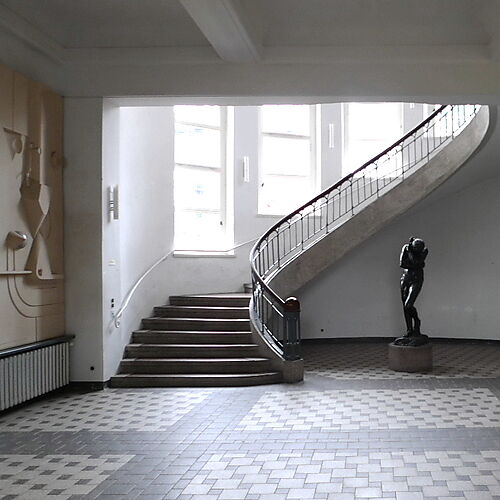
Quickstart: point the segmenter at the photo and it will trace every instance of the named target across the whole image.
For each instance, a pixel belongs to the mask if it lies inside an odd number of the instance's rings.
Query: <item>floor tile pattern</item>
[[[0,455],[0,495],[4,498],[11,495],[19,499],[38,499],[55,497],[59,500],[67,499],[76,494],[84,495],[89,493],[133,457],[125,455],[104,455],[96,457],[85,455],[48,455],[41,457],[30,455]]]
[[[500,409],[498,398],[488,389],[474,389],[423,389],[336,391],[305,391],[289,393],[266,392],[251,409],[240,425],[243,430],[259,431],[267,428],[296,430],[327,429],[346,431],[374,429],[485,427],[500,427]]]
[[[21,431],[30,432],[38,430],[53,431],[66,431],[71,432],[84,430],[95,431],[154,431],[165,430],[189,412],[209,395],[210,391],[200,392],[182,390],[166,394],[150,393],[143,391],[111,391],[74,395],[24,409],[22,419],[17,418],[16,414],[0,416],[0,428],[4,431]]]
[[[227,499],[252,498],[266,500],[274,500],[318,498],[340,500],[360,498],[384,498],[401,500],[457,497],[469,499],[490,499],[500,496],[500,451],[489,451],[474,453],[465,451],[451,452],[375,452],[363,454],[348,452],[337,452],[312,451],[297,453],[255,453],[251,454],[235,453],[213,454],[206,462],[203,458],[197,471],[187,482],[176,481],[173,488],[183,495],[191,495],[191,499]]]
[[[455,344],[433,343],[433,356],[434,368],[431,373],[413,373],[395,372],[389,369],[387,359],[388,347],[386,343],[378,343],[352,342],[343,344],[335,343],[314,343],[304,344],[303,349],[306,370],[311,374],[338,379],[350,380],[369,379],[404,379],[453,378],[493,378],[500,377],[500,346],[496,344]]]
[[[302,384],[213,389],[153,389],[109,390],[91,393],[64,391],[0,414],[0,500],[34,499],[79,500],[278,500],[290,499],[347,500],[386,498],[396,500],[500,500],[500,350],[497,345],[435,345],[436,371],[426,375],[392,373],[385,367],[386,344],[376,343],[305,345],[306,375]]]

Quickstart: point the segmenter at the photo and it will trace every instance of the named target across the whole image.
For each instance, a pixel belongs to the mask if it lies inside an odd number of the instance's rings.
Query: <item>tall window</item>
[[[343,175],[346,175],[359,167],[399,139],[403,134],[403,107],[401,103],[345,103],[344,108],[344,148]],[[385,165],[385,171],[380,171],[378,175],[390,175],[390,165]]]
[[[259,213],[281,215],[288,213],[315,195],[317,184],[317,176],[315,146],[315,129],[316,115],[314,106],[304,105],[266,105],[261,107],[260,114],[260,174],[259,197]]]
[[[174,186],[175,222],[175,248],[186,250],[222,250],[227,248],[226,229],[226,133],[227,111],[225,107],[215,106],[174,106],[175,122],[175,163]]]

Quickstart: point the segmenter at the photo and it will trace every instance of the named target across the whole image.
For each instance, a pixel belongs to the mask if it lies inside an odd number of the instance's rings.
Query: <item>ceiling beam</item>
[[[250,17],[243,9],[238,0],[212,0],[208,1],[192,0],[180,0],[180,2],[192,18],[221,58],[229,62],[240,63],[255,62],[260,60],[262,56],[262,48],[257,36]]]

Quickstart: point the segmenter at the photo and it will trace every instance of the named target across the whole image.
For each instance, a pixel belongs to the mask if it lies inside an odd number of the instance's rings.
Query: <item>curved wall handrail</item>
[[[120,327],[120,320],[131,301],[132,298],[142,282],[152,271],[177,251],[188,251],[186,250],[170,250],[170,251],[153,263],[135,282],[126,295],[124,299],[123,299],[117,312],[112,314],[112,318],[108,326],[109,331],[114,324],[115,329]],[[228,249],[217,251],[221,253],[227,253],[237,249],[250,243],[254,242],[259,238],[254,238],[238,244]],[[197,253],[211,253],[214,251],[197,250]]]
[[[298,359],[300,342],[300,305],[296,298],[283,299],[268,283],[291,261],[320,239],[333,231],[370,203],[386,193],[405,178],[423,165],[465,128],[482,106],[476,105],[446,105],[440,107],[419,124],[390,146],[297,209],[284,217],[274,225],[256,242],[250,254],[251,271],[253,288],[252,305],[252,320],[258,330],[285,359]]]

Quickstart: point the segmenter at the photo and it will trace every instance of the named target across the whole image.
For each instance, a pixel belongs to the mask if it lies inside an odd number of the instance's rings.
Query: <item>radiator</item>
[[[66,337],[33,344],[0,352],[0,411],[11,407],[61,387],[69,383],[69,343],[71,338]]]

